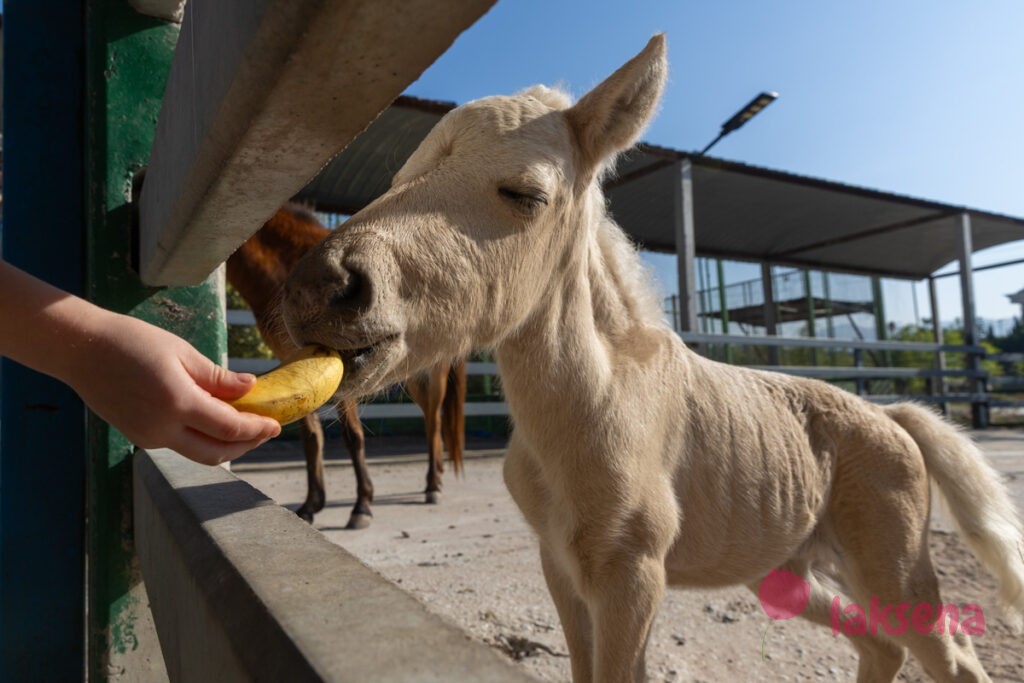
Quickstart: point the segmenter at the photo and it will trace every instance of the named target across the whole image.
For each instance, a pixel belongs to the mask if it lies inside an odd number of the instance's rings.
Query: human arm
[[[203,464],[216,464],[237,457],[279,433],[281,427],[272,419],[239,412],[219,399],[230,400],[245,394],[256,380],[252,375],[231,372],[211,362],[186,341],[169,332],[138,319],[108,311],[54,287],[0,260],[0,354],[70,385],[95,413],[121,431],[133,443],[144,448],[167,447]]]

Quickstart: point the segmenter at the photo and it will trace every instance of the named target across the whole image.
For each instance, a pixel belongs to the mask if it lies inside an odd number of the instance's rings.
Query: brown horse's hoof
[[[371,525],[372,519],[372,515],[356,513],[353,513],[350,517],[350,519],[345,529],[354,530],[358,530],[367,528]]]
[[[307,510],[308,509],[304,506],[296,510],[296,514],[305,521],[310,524],[314,523],[313,522],[313,513]]]
[[[428,504],[440,504],[442,496],[440,491],[425,491],[425,502]]]

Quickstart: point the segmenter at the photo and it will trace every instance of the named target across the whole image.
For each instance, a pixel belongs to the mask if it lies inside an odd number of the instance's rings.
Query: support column
[[[716,278],[718,287],[719,309],[720,320],[722,327],[722,334],[727,335],[730,333],[728,304],[724,280],[724,265],[722,259],[716,259]],[[724,346],[724,361],[731,364],[733,360],[731,347],[727,342]]]
[[[678,190],[675,195],[674,212],[679,294],[680,330],[684,332],[695,332],[697,328],[697,310],[695,280],[695,233],[692,164],[687,158],[679,162],[679,177]]]
[[[959,272],[963,313],[964,343],[971,346],[979,343],[976,332],[975,301],[973,283],[972,257],[973,245],[970,215],[965,211],[960,216],[956,229],[959,261]],[[984,428],[988,426],[988,409],[986,381],[981,378],[968,380],[971,388],[971,393],[981,398],[971,402],[972,423],[975,428]],[[981,359],[978,354],[970,353],[965,355],[965,368],[972,371],[979,371],[981,367]]]
[[[159,288],[144,286],[131,265],[133,249],[133,176],[147,164],[179,28],[135,12],[122,0],[87,0],[85,13],[87,101],[85,110],[87,214],[87,294],[92,301],[106,308],[134,316],[174,332],[216,362],[223,362],[226,352],[222,275],[219,271],[195,287]],[[167,677],[135,550],[132,511],[132,456],[134,448],[124,436],[92,414],[88,424],[89,472],[87,494],[89,525],[87,540],[89,587],[88,610],[88,676],[90,681],[123,680],[158,681]]]
[[[872,296],[875,315],[876,339],[882,341],[889,338],[888,328],[886,323],[886,319],[883,290],[880,276],[875,276],[871,278]],[[880,353],[883,360],[884,367],[892,367],[892,354],[888,351],[884,351]]]
[[[940,344],[944,343],[935,277],[931,276],[928,279],[928,285],[932,322],[932,327],[935,343]],[[943,375],[932,380],[933,393],[940,396],[948,394],[947,381]],[[943,372],[946,368],[945,352],[939,350],[936,355],[936,368]],[[948,404],[940,401],[939,406],[944,415],[948,413]]]
[[[774,289],[770,263],[761,262],[761,276],[764,304],[764,312],[766,336],[777,337],[777,310],[775,302]],[[779,364],[778,346],[770,346],[768,350],[769,364],[774,366]]]
[[[876,332],[876,339],[880,341],[884,340],[888,338],[888,330],[886,325],[885,316],[884,297],[880,278],[874,275],[871,279],[872,295]]]
[[[811,279],[811,272],[808,268],[803,271],[803,282],[805,290],[805,295],[807,307],[807,329],[809,338],[816,338],[816,318],[815,311],[816,305],[815,298],[813,294]],[[811,365],[818,365],[818,356],[816,348],[810,348]]]
[[[3,358],[0,442],[0,681],[81,681],[84,663],[84,551],[86,443],[84,406],[73,390],[57,381]],[[84,295],[84,133],[80,114],[86,102],[81,57],[84,48],[81,0],[50,3],[23,1],[4,2],[4,194],[3,257],[10,263],[70,293]],[[16,321],[3,320],[1,325],[17,325]]]
[[[831,296],[829,272],[822,269],[821,274],[823,287],[824,309],[826,328],[826,334],[829,339],[835,339],[835,331]],[[837,350],[833,348],[828,351],[829,364],[836,365],[837,357]]]

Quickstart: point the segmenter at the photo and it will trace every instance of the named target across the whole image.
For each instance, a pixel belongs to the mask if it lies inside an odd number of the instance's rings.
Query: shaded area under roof
[[[924,278],[958,257],[960,214],[970,215],[975,251],[1024,238],[1024,219],[797,175],[640,143],[620,159],[616,176],[605,183],[611,215],[646,250],[674,252],[681,162],[688,160],[692,166],[696,250],[698,255],[915,279]],[[323,211],[352,214],[387,190],[390,180],[438,120],[455,104],[402,96],[342,152],[298,195],[298,199],[312,203]]]

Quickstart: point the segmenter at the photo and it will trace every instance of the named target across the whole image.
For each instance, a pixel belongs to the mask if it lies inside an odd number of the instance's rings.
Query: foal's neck
[[[566,270],[553,276],[550,294],[524,325],[496,351],[507,399],[518,424],[533,417],[569,419],[600,410],[624,363],[645,363],[664,341],[663,326],[642,288],[639,262],[619,234],[616,225],[600,226],[593,239],[571,259]]]

